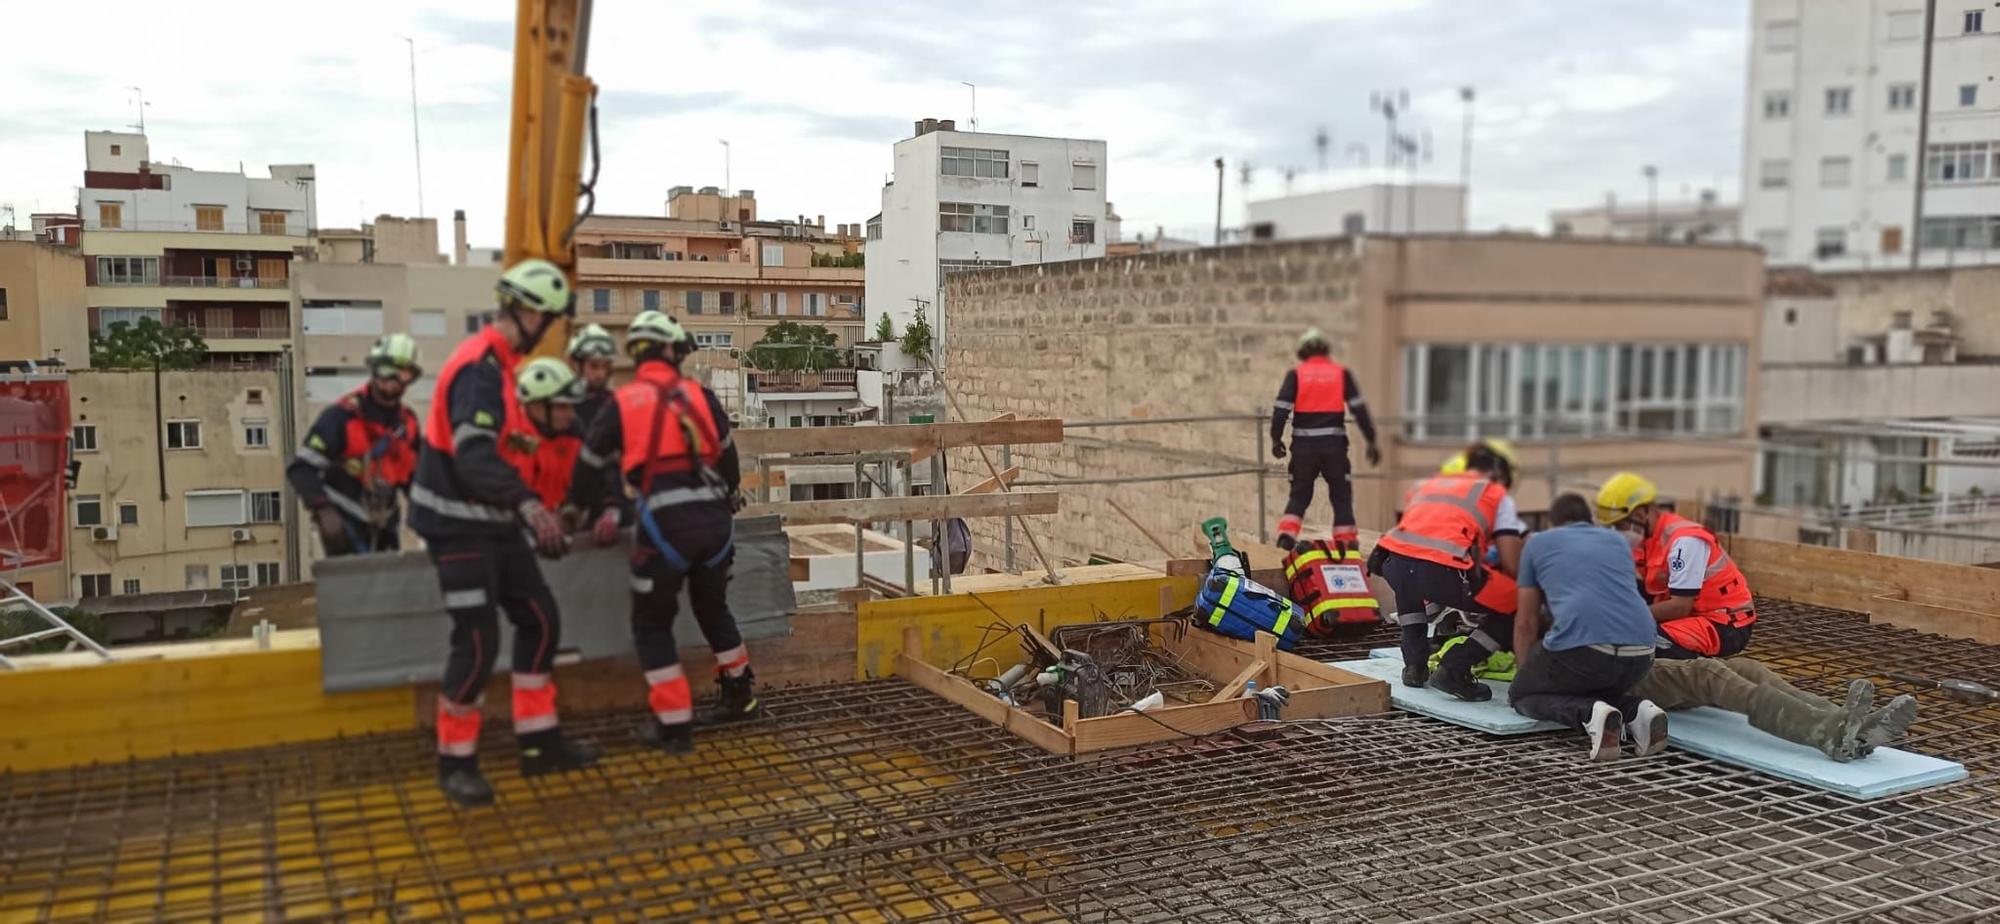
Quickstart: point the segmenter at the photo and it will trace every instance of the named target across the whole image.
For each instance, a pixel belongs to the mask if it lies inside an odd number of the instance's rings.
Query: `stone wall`
[[[1111,478],[1249,467],[1253,455],[1274,467],[1264,486],[1263,528],[1275,523],[1284,502],[1285,480],[1268,454],[1268,413],[1282,376],[1293,365],[1296,337],[1313,325],[1327,333],[1337,357],[1351,355],[1360,345],[1360,259],[1353,240],[1325,239],[1088,260],[955,274],[947,293],[946,380],[960,406],[953,419],[982,419],[1004,412],[1077,421],[1240,414],[1239,420],[1071,429],[1061,445],[1015,447],[1012,457],[1024,481]],[[1225,515],[1240,534],[1255,536],[1261,527],[1253,474],[1226,477],[1046,488],[1063,494],[1060,514],[1028,520],[1056,564],[1080,562],[1097,553],[1130,560],[1161,559],[1166,554],[1113,508],[1117,504],[1180,556],[1194,553],[1193,526],[1206,517]],[[1002,520],[973,521],[974,568],[1002,566]],[[960,449],[950,453],[952,488],[960,490],[987,476],[977,452]],[[1331,513],[1323,488],[1307,517],[1308,528],[1329,526]],[[1035,568],[1033,551],[1016,529],[1014,566]]]

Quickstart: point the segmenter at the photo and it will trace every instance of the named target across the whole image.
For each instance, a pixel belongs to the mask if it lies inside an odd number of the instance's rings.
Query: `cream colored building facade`
[[[85,294],[83,262],[75,248],[59,247],[27,240],[0,240],[0,359],[41,361],[54,358],[72,370],[89,367],[89,343],[85,320]]]
[[[365,357],[377,338],[389,332],[410,332],[418,342],[422,365],[428,373],[437,371],[455,346],[489,317],[494,307],[494,287],[500,275],[499,266],[455,266],[439,263],[415,264],[302,262],[295,265],[291,298],[292,323],[299,331],[300,434],[323,407],[366,382]],[[420,415],[427,409],[436,378],[427,373],[414,384],[407,401]]]

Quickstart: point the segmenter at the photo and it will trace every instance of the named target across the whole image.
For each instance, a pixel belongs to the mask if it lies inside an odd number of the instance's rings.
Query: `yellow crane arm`
[[[577,218],[586,127],[597,86],[585,74],[592,0],[517,0],[517,13],[504,256],[507,266],[528,258],[547,259],[563,269],[574,292],[576,255],[571,235]],[[534,354],[561,356],[569,336],[566,317],[539,339]]]

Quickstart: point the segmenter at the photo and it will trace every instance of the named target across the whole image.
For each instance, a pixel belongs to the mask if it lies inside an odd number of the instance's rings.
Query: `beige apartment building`
[[[1301,240],[976,271],[951,276],[944,371],[968,419],[1007,413],[1081,420],[1130,419],[1132,424],[1071,431],[1061,445],[1016,447],[1011,454],[1023,481],[1093,480],[1267,468],[1260,505],[1256,474],[1063,487],[1063,513],[1035,525],[1054,556],[1079,562],[1094,553],[1141,560],[1162,554],[1113,507],[1121,507],[1155,535],[1193,551],[1193,527],[1206,517],[1225,516],[1243,534],[1270,534],[1288,491],[1281,462],[1269,458],[1268,415],[1301,331],[1316,325],[1333,339],[1335,358],[1351,366],[1381,432],[1382,466],[1369,468],[1354,437],[1357,514],[1364,528],[1388,527],[1407,487],[1477,435],[1514,440],[1525,463],[1514,492],[1525,513],[1546,510],[1551,490],[1587,489],[1620,468],[1644,471],[1673,497],[1747,496],[1752,485],[1763,267],[1755,248],[1498,236],[1412,236]],[[978,565],[1001,566],[1002,523],[974,521]],[[985,477],[975,454],[954,452],[955,489]],[[1308,529],[1328,527],[1332,514],[1323,485],[1306,517]],[[1211,416],[1229,420],[1148,424],[1149,419]]]
[[[294,265],[292,318],[298,330],[302,431],[322,408],[367,382],[366,356],[379,335],[391,332],[409,332],[416,338],[426,373],[438,369],[456,345],[490,316],[494,306],[494,287],[500,274],[499,266],[456,266],[438,263],[414,264],[302,262]],[[413,385],[407,400],[420,415],[427,409],[436,377],[427,373]]]
[[[56,360],[72,370],[89,367],[89,344],[84,311],[86,299],[82,258],[75,249],[26,240],[0,240],[0,359],[33,361]]]

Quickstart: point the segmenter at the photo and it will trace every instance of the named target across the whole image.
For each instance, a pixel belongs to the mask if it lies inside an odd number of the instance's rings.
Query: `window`
[[[122,227],[122,203],[99,201],[98,206],[98,228],[103,229],[118,229]]]
[[[96,285],[159,285],[159,257],[98,256],[96,260]]]
[[[1841,227],[1821,227],[1816,234],[1816,258],[1824,259],[1842,256],[1846,253],[1846,230]]]
[[[245,523],[245,491],[232,489],[187,491],[185,495],[186,525],[192,527],[237,526]]]
[[[1975,34],[1983,32],[1983,10],[1973,9],[1964,12],[1963,23],[1963,32],[1967,34]]]
[[[111,144],[109,147],[109,153],[113,156],[119,156],[122,152],[122,145],[118,144]]]
[[[1927,181],[1935,183],[1965,183],[1981,181],[1989,176],[1990,149],[1994,146],[1986,142],[1929,145],[1925,168]]]
[[[1820,165],[1820,185],[1824,188],[1842,188],[1849,185],[1851,177],[1851,158],[1843,156],[1822,158]]]
[[[78,494],[73,497],[73,525],[77,527],[88,527],[105,525],[102,513],[102,500],[99,494]]]
[[[1035,230],[1035,216],[1024,214],[1021,218],[1021,226],[1024,231],[1030,231]]]
[[[1964,108],[1974,107],[1977,102],[1977,92],[1978,88],[1976,84],[1964,84],[1959,87],[1959,107]]]
[[[1923,220],[1921,235],[1922,246],[1928,249],[2000,249],[2000,215],[1975,216],[1928,217]]]
[[[1887,226],[1880,229],[1880,252],[1885,255],[1900,253],[1902,248],[1903,230],[1900,226]]]
[[[696,290],[688,290],[686,294],[685,303],[687,312],[692,315],[698,315],[703,313],[703,292]]]
[[[184,569],[184,588],[189,589],[206,589],[208,585],[208,567],[205,563],[187,565]]]
[[[194,209],[195,213],[195,229],[201,231],[222,231],[224,227],[224,206],[213,206],[195,205]]]
[[[697,346],[703,348],[726,348],[733,347],[733,332],[695,332],[694,335]]]
[[[1039,184],[1039,163],[1024,161],[1020,163],[1020,178],[1022,186],[1028,188],[1037,188]]]
[[[736,292],[732,291],[718,292],[718,314],[734,314],[736,309]]]
[[[308,335],[362,335],[379,336],[384,332],[382,305],[379,301],[307,300],[301,302],[301,319],[303,332]]]
[[[71,441],[72,450],[76,452],[95,452],[98,448],[96,424],[78,424],[73,426]]]
[[[1784,159],[1771,159],[1762,161],[1760,168],[1760,187],[1767,189],[1786,188],[1789,183],[1789,161]]]
[[[867,223],[867,239],[871,241],[883,240],[883,225],[878,215],[878,218]]]
[[[169,420],[166,425],[167,431],[167,449],[201,449],[201,435],[200,422],[197,418],[190,420]]]
[[[1892,111],[1901,111],[1914,109],[1917,88],[1914,83],[1891,84],[1888,88],[1888,109]]]
[[[0,321],[8,320],[8,309],[6,291],[5,287],[0,287]]]
[[[1825,111],[1827,115],[1845,115],[1850,112],[1852,92],[1850,87],[1831,87],[1825,90]]]
[[[657,289],[642,290],[642,310],[651,311],[660,311],[661,299],[661,291]]]
[[[127,578],[122,581],[122,593],[126,595],[135,595],[141,593],[141,583],[140,579],[132,578]]]
[[[263,234],[281,236],[287,234],[287,212],[280,210],[257,210],[259,232]]]
[[[1790,113],[1791,95],[1789,91],[1780,90],[1766,92],[1763,101],[1764,118],[1768,120],[1778,120],[1788,118]]]
[[[1540,437],[1548,435],[1607,436],[1639,431],[1737,433],[1742,423],[1744,344],[1529,344],[1413,344],[1405,347],[1404,407],[1416,410],[1404,423],[1405,433],[1416,439],[1458,442],[1477,436]]]
[[[820,293],[804,293],[805,315],[813,317],[823,316],[825,311],[825,296]]]
[[[995,234],[1007,234],[1009,230],[1010,207],[1003,205],[996,205],[944,202],[939,204],[939,231],[944,232],[965,232]]]
[[[1009,152],[1004,150],[955,147],[941,147],[940,175],[967,177],[1002,179],[1008,178]]]
[[[79,574],[80,596],[87,598],[111,596],[111,575],[107,573]]]
[[[792,415],[789,419],[789,426],[792,428],[801,428],[804,424],[804,418],[800,415]]]
[[[1098,170],[1096,165],[1091,163],[1073,163],[1072,190],[1094,190],[1098,188]]]
[[[464,322],[465,334],[476,334],[490,321],[491,317],[490,313],[476,312],[470,312],[465,317]]]
[[[446,335],[447,328],[445,311],[438,309],[418,309],[410,311],[410,333],[415,336],[426,337],[441,337]]]
[[[269,448],[268,419],[245,419],[243,440],[245,448]]]
[[[1924,10],[1902,10],[1887,13],[1887,36],[1890,41],[1909,41],[1922,39],[1924,29]]]
[[[592,292],[592,309],[594,313],[608,313],[611,309],[611,290],[603,288],[594,288]]]
[[[1785,229],[1766,229],[1757,231],[1756,238],[1757,243],[1766,253],[1768,258],[1781,258],[1785,256],[1788,242],[1788,235]]]
[[[280,523],[282,511],[282,492],[278,490],[256,490],[249,493],[250,511],[250,523]]]
[[[279,562],[263,562],[255,564],[256,573],[255,578],[256,586],[266,586],[281,583]]]
[[[1001,267],[1013,265],[1007,260],[939,260],[939,287],[943,286],[945,277],[955,272],[995,267]]]
[[[139,506],[134,502],[121,502],[117,505],[118,517],[118,525],[122,527],[135,527],[139,525],[140,519]]]
[[[1766,23],[1765,32],[1765,50],[1771,52],[1793,51],[1797,46],[1799,26],[1797,20],[1777,20]]]
[[[788,293],[780,292],[764,292],[763,297],[763,312],[767,315],[782,316],[788,313]]]
[[[221,576],[220,585],[222,589],[239,591],[247,589],[251,586],[250,564],[227,564],[219,566]]]
[[[1095,220],[1083,219],[1073,219],[1068,240],[1073,244],[1090,244],[1095,243]]]
[[[1907,180],[1908,166],[1908,155],[1899,153],[1887,156],[1885,180],[1895,182]]]
[[[784,249],[782,245],[766,244],[762,246],[762,266],[784,266]]]

